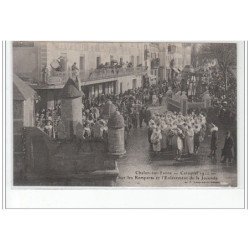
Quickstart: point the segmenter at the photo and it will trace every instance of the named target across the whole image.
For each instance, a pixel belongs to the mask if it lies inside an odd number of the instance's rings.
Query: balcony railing
[[[88,81],[105,79],[133,75],[140,75],[146,72],[146,68],[144,67],[132,67],[130,68],[118,68],[96,69],[92,71],[89,75],[84,74],[84,72],[80,72],[80,77],[81,81]]]
[[[133,67],[129,68],[114,68],[100,69],[96,69],[91,72],[87,74],[82,71],[79,72],[79,74],[78,78],[82,81],[88,81],[106,79],[132,75],[141,75],[146,72],[146,68],[144,67]],[[53,71],[52,73],[51,71],[48,80],[50,84],[61,84],[58,82],[64,83],[67,81],[71,74],[71,72],[69,71],[62,71],[64,72],[57,71]]]
[[[48,84],[54,84],[56,85],[65,83],[68,79],[70,75],[70,72],[68,71],[51,71],[48,78]]]

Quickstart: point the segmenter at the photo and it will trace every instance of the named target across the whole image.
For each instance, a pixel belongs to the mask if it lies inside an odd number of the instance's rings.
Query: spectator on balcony
[[[74,62],[71,68],[72,71],[79,71],[78,67],[77,66],[76,62]]]
[[[45,84],[47,84],[48,80],[48,69],[46,64],[45,64],[42,69],[42,82]]]

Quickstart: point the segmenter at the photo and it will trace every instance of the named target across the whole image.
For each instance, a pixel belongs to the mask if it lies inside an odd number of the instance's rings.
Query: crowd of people
[[[163,114],[155,113],[149,122],[148,133],[148,140],[155,154],[159,154],[159,152],[169,150],[176,150],[176,159],[180,160],[182,155],[185,154],[191,156],[198,153],[199,148],[200,144],[204,139],[205,134],[207,125],[206,122],[206,117],[202,114],[198,114],[193,113],[185,116],[179,113],[168,111]]]
[[[109,100],[114,104],[119,112],[123,115],[125,122],[125,130],[128,131],[132,128],[142,127],[144,121],[146,125],[150,118],[150,112],[147,108],[151,105],[161,105],[163,97],[168,91],[168,85],[160,84],[158,85],[151,85],[133,89],[128,90],[121,94],[103,94],[99,96],[90,98],[84,98],[83,107],[83,116],[85,121],[93,120],[95,121],[99,118],[105,104]]]
[[[180,113],[168,111],[160,115],[157,111],[150,119],[148,129],[148,139],[150,146],[154,153],[156,155],[163,151],[172,151],[176,152],[176,160],[181,160],[182,156],[191,157],[198,154],[200,145],[204,140],[205,136],[211,136],[210,149],[210,153],[208,156],[217,162],[218,136],[218,128],[214,123],[208,124],[205,113],[198,113],[193,112],[184,116]],[[234,141],[229,130],[226,134],[224,146],[221,151],[221,163],[232,163],[233,158],[235,158],[235,154]]]
[[[220,92],[217,88],[221,80],[221,74],[216,71],[212,70],[209,75],[209,79],[208,83],[203,77],[196,78],[192,76],[187,82],[182,80],[178,81],[164,81],[152,85],[146,82],[142,87],[131,89],[119,94],[104,94],[91,97],[83,96],[82,109],[83,133],[82,138],[87,141],[95,139],[106,140],[108,131],[107,120],[102,117],[103,110],[105,103],[109,100],[115,105],[117,110],[123,115],[125,123],[125,139],[129,136],[131,129],[135,129],[148,125],[148,139],[152,149],[156,154],[165,150],[176,150],[176,159],[179,160],[183,154],[191,156],[197,154],[199,149],[200,144],[204,139],[207,128],[207,118],[209,114],[216,115],[219,121],[228,123],[235,121],[236,113],[236,99],[233,78],[230,74],[229,81],[229,92]],[[194,96],[198,97],[205,90],[212,96],[212,107],[206,111],[206,115],[201,109],[195,112],[191,110],[185,116],[179,113],[167,111],[169,112],[162,114],[156,113],[153,115],[149,107],[163,104],[163,97],[170,97],[177,92],[184,91],[189,96],[193,96],[191,101],[195,100]],[[55,139],[58,137],[58,127],[60,124],[61,108],[59,103],[53,110],[45,109],[36,114],[36,126]],[[211,152],[209,157],[215,157],[217,147],[216,144],[216,128],[215,124],[211,129],[212,138],[211,141]],[[194,91],[193,87],[197,88]],[[227,153],[227,150],[222,151]],[[229,157],[230,162],[232,157]]]
[[[43,131],[47,134],[50,136],[48,137],[55,138],[56,136],[56,129],[61,119],[61,105],[59,104],[57,105],[56,105],[54,109],[43,109],[39,112],[36,113],[35,122],[36,127]]]

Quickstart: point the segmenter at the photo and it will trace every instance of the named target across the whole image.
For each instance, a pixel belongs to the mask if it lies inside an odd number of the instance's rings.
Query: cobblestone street
[[[127,155],[119,161],[118,166],[119,170],[119,174],[116,185],[118,186],[143,187],[161,187],[198,186],[237,186],[237,171],[236,164],[226,164],[220,163],[220,153],[223,146],[225,136],[222,130],[219,129],[219,144],[217,152],[217,162],[207,157],[210,152],[210,137],[206,136],[205,140],[201,143],[198,155],[191,158],[187,158],[183,157],[180,162],[175,160],[175,152],[173,151],[161,152],[160,155],[154,156],[150,149],[147,137],[147,127],[135,129],[130,134],[127,147]],[[190,177],[191,175],[195,178],[195,176],[200,176],[199,180],[191,179],[185,177]],[[166,179],[166,176],[171,178]]]

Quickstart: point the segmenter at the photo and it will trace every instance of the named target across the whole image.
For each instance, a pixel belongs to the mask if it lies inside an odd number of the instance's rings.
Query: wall
[[[28,98],[30,99],[28,99],[24,101],[20,101],[14,100],[13,105],[13,112],[14,130],[14,134],[20,134],[23,127],[31,127],[35,125],[35,121],[34,104],[34,99]]]
[[[159,56],[161,65],[163,67],[169,67],[170,60],[174,58],[176,59],[176,66],[181,68],[187,65],[191,64],[191,46],[185,46],[181,43],[159,43],[159,46],[152,46],[151,43],[131,43],[127,42],[123,43],[119,42],[116,43],[108,42],[35,42],[34,47],[13,47],[13,66],[14,72],[20,75],[37,80],[41,80],[41,72],[43,64],[47,64],[50,70],[50,63],[54,60],[58,59],[62,54],[67,54],[67,68],[69,69],[75,61],[78,67],[80,66],[80,56],[84,57],[84,69],[81,71],[88,76],[90,72],[97,68],[97,57],[100,57],[100,63],[110,62],[110,56],[119,62],[122,57],[124,63],[131,62],[131,56],[134,56],[134,64],[137,65],[137,56],[139,56],[139,64],[145,67],[144,54],[144,48],[146,45],[150,52],[150,57],[147,63],[148,67],[148,72],[150,75],[150,67],[151,53],[156,53],[156,56]],[[168,44],[176,46],[176,51],[173,53],[168,53]]]
[[[14,100],[13,103],[13,117],[14,127],[13,125],[14,134],[21,134],[21,131],[23,127],[24,109],[23,111],[24,101]]]
[[[34,99],[30,98],[24,101],[24,112],[23,123],[24,127],[33,127],[35,124],[35,116],[34,103]]]
[[[133,88],[133,81],[135,78],[136,82],[136,88],[141,87],[142,85],[142,77],[140,76],[126,76],[122,77],[119,77],[117,81],[118,83],[118,88],[117,92],[119,95],[120,91],[120,83],[122,83],[122,92],[124,92],[128,90]]]
[[[119,173],[115,160],[108,158],[106,148],[103,144],[103,142],[95,142],[91,150],[86,148],[86,144],[83,151],[78,152],[76,144],[72,143],[62,142],[59,143],[51,140],[46,134],[37,128],[33,127],[25,128],[24,139],[25,137],[25,158],[15,157],[14,166],[14,185],[47,185],[45,186],[54,185],[100,185],[102,186],[111,184],[109,182],[114,181]]]
[[[13,145],[14,147],[13,151],[14,169],[13,167],[14,173],[14,182],[16,182],[16,176],[21,176],[24,170],[25,165],[24,162],[23,139],[22,141],[23,130],[23,126],[33,126],[34,124],[34,117],[33,115],[34,107],[32,104],[32,99],[29,99],[24,101],[16,100],[13,101]]]
[[[88,88],[89,92],[89,96],[90,96],[94,95],[94,86],[101,85],[99,84],[104,84],[106,85],[110,83],[115,83],[116,85],[116,94],[120,94],[121,93],[121,89],[120,88],[122,83],[122,93],[129,89],[132,89],[133,87],[133,80],[136,80],[136,85],[135,87],[137,88],[142,86],[142,76],[140,75],[130,75],[128,76],[123,76],[114,78],[98,80],[96,81],[87,82],[82,85],[84,88]],[[102,87],[101,89],[101,94],[102,92]],[[97,95],[97,94],[95,95],[96,97]]]
[[[73,133],[76,134],[76,127],[79,123],[82,124],[82,98],[80,97],[78,98],[62,99],[61,105],[61,109],[62,121],[64,124],[66,130],[66,134],[67,138],[70,138],[71,136],[71,130],[70,123],[74,124],[73,125]]]
[[[75,61],[79,68],[80,62],[80,56],[83,56],[85,59],[85,67],[84,71],[87,75],[97,67],[97,57],[100,57],[100,63],[110,62],[110,56],[113,56],[113,59],[119,62],[122,57],[124,63],[131,61],[132,54],[134,57],[135,67],[137,63],[137,56],[139,56],[139,61],[142,65],[144,62],[144,43],[108,43],[104,42],[100,43],[94,42],[58,42],[47,42],[47,64],[49,65],[54,60],[60,57],[62,53],[67,53],[67,67],[70,68]]]
[[[32,47],[13,47],[13,72],[19,76],[27,78],[34,79],[38,80],[39,72],[40,70],[38,66],[38,48],[39,47],[36,46]]]

